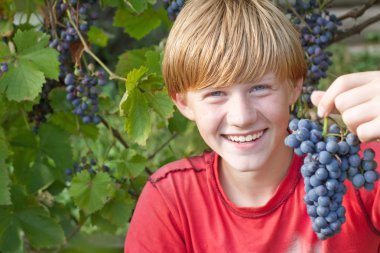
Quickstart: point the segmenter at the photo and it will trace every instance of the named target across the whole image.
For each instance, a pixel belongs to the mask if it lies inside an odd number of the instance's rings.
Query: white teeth
[[[238,142],[242,143],[247,142],[258,139],[259,138],[263,135],[263,131],[260,132],[252,135],[240,136],[227,136],[228,139],[235,142]]]

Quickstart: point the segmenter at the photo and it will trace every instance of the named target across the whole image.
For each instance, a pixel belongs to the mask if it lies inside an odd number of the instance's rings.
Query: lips
[[[264,134],[264,130],[262,131],[260,131],[253,134],[241,135],[226,135],[226,138],[231,141],[241,143],[243,143],[257,140],[258,139]]]

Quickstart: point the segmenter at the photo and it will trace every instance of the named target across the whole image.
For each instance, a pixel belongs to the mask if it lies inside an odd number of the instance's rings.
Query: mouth
[[[225,137],[229,140],[233,142],[239,143],[243,143],[255,141],[260,138],[261,138],[264,133],[267,130],[263,130],[255,133],[244,135],[225,135]]]

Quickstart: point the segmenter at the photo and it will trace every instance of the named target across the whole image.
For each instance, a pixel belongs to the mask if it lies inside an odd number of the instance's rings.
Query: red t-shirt
[[[342,226],[341,232],[333,237],[323,241],[318,240],[312,229],[311,221],[306,211],[306,206],[303,201],[304,191],[304,185],[300,170],[302,163],[302,157],[294,156],[287,175],[279,186],[274,195],[264,206],[253,208],[242,208],[233,204],[224,193],[218,178],[218,155],[212,152],[200,156],[173,162],[163,167],[151,176],[142,193],[137,204],[125,242],[125,253],[142,253],[146,252],[163,253],[191,252],[202,253],[214,252],[243,253],[260,252],[267,253],[274,252],[278,253],[287,252],[297,253],[316,252],[362,253],[379,252],[380,238],[380,208],[374,206],[379,198],[379,193],[377,185],[373,191],[369,192],[365,190],[356,191],[350,182],[346,179],[347,192],[344,197],[343,205],[346,209],[346,222]],[[380,153],[380,144],[373,143],[369,145]],[[379,154],[376,160],[380,166]]]

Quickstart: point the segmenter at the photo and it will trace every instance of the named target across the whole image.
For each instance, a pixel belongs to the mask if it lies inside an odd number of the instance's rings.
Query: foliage
[[[207,148],[196,131],[194,124],[184,119],[174,107],[167,94],[163,82],[160,65],[165,38],[172,23],[169,19],[162,3],[155,0],[114,0],[92,1],[32,0],[20,1],[2,0],[0,6],[0,33],[3,39],[0,43],[0,63],[6,63],[9,70],[0,74],[0,252],[120,252],[134,206],[148,176],[165,163],[201,152]],[[73,105],[74,101],[66,100],[70,89],[64,81],[68,73],[74,74],[81,82],[85,79],[84,74],[94,77],[99,69],[107,73],[108,80],[101,87],[101,92],[95,92],[90,88],[81,103],[92,101],[96,96],[100,123],[85,123]],[[336,68],[329,71],[329,77],[353,70],[347,68],[351,59],[334,59]],[[342,47],[336,47],[334,57],[347,57],[346,53],[337,51]],[[83,15],[80,1],[87,7],[87,20]],[[352,62],[365,62],[362,57]],[[378,64],[378,58],[371,62]]]

